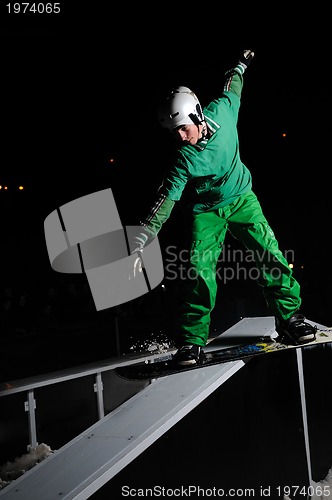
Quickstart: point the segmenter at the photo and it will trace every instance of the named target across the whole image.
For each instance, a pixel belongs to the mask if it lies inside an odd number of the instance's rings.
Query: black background
[[[225,71],[236,63],[243,50],[249,48],[255,51],[255,58],[246,73],[238,127],[242,160],[252,172],[254,189],[283,249],[294,249],[296,276],[302,280],[307,295],[315,294],[315,301],[308,306],[311,318],[323,322],[331,296],[329,287],[330,273],[330,116],[331,106],[328,32],[325,26],[328,12],[298,10],[291,15],[282,4],[264,9],[252,5],[247,9],[208,5],[198,8],[188,3],[181,11],[175,3],[160,3],[154,7],[137,4],[112,7],[89,2],[77,5],[62,1],[60,15],[9,14],[5,2],[1,6],[1,117],[0,184],[9,185],[9,190],[0,192],[2,219],[1,269],[3,287],[10,285],[21,287],[54,280],[55,273],[50,267],[44,237],[44,221],[48,214],[64,203],[101,189],[112,188],[123,224],[136,224],[143,217],[153,201],[168,160],[169,138],[156,121],[156,105],[163,92],[171,86],[179,84],[191,87],[204,105],[218,93],[223,84]],[[181,244],[183,217],[178,207],[160,235],[161,244]],[[23,192],[16,191],[18,183],[26,186]]]

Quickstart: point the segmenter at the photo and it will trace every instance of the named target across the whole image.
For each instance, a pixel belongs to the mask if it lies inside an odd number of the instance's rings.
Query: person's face
[[[202,125],[198,126],[194,124],[187,124],[179,127],[173,130],[172,129],[172,134],[175,139],[183,143],[188,144],[195,145],[202,136]]]

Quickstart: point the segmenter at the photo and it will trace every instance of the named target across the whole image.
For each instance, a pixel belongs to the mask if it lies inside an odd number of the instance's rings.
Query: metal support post
[[[27,392],[27,395],[28,399],[25,403],[25,409],[28,413],[29,431],[29,436],[30,444],[28,445],[28,449],[31,448],[35,449],[38,445],[36,431],[36,423],[35,414],[36,402],[34,398],[34,392],[32,389]]]
[[[97,400],[98,418],[100,419],[104,417],[104,412],[103,391],[103,386],[102,377],[100,372],[96,373],[95,377],[94,392],[95,390],[97,396]]]

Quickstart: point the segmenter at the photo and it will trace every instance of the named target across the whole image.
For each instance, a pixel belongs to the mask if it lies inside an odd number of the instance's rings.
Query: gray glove
[[[144,232],[142,230],[142,232],[136,235],[135,236],[132,241],[130,246],[132,247],[131,253],[138,252],[143,252],[143,249],[148,239],[148,235]]]
[[[142,231],[134,236],[134,237],[130,243],[131,254],[137,253],[137,255],[132,268],[129,273],[129,279],[134,279],[138,272],[142,272],[142,260],[143,250],[146,243],[148,239],[148,235]]]

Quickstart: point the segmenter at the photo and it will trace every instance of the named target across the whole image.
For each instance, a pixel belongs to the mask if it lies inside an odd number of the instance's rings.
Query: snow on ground
[[[332,469],[331,467],[326,476],[322,481],[318,482],[313,482],[312,487],[312,493],[311,500],[331,500],[332,498]]]
[[[0,490],[4,488],[19,477],[49,456],[54,452],[48,445],[43,443],[34,448],[30,448],[28,452],[20,457],[18,457],[12,462],[8,462],[0,467]],[[325,478],[319,482],[313,482],[307,491],[310,495],[310,500],[332,500],[332,468],[331,468]],[[291,500],[289,496],[284,496],[282,500]]]
[[[9,461],[0,467],[0,490],[22,475],[36,465],[52,454],[53,452],[49,446],[43,443],[42,443],[35,448],[31,447],[26,454],[16,458],[13,462],[9,462]]]
[[[313,481],[306,491],[308,492],[308,496],[305,495],[303,498],[310,498],[310,500],[332,500],[332,468],[331,468],[324,479],[318,482]],[[292,500],[291,498],[285,495],[282,500]]]

